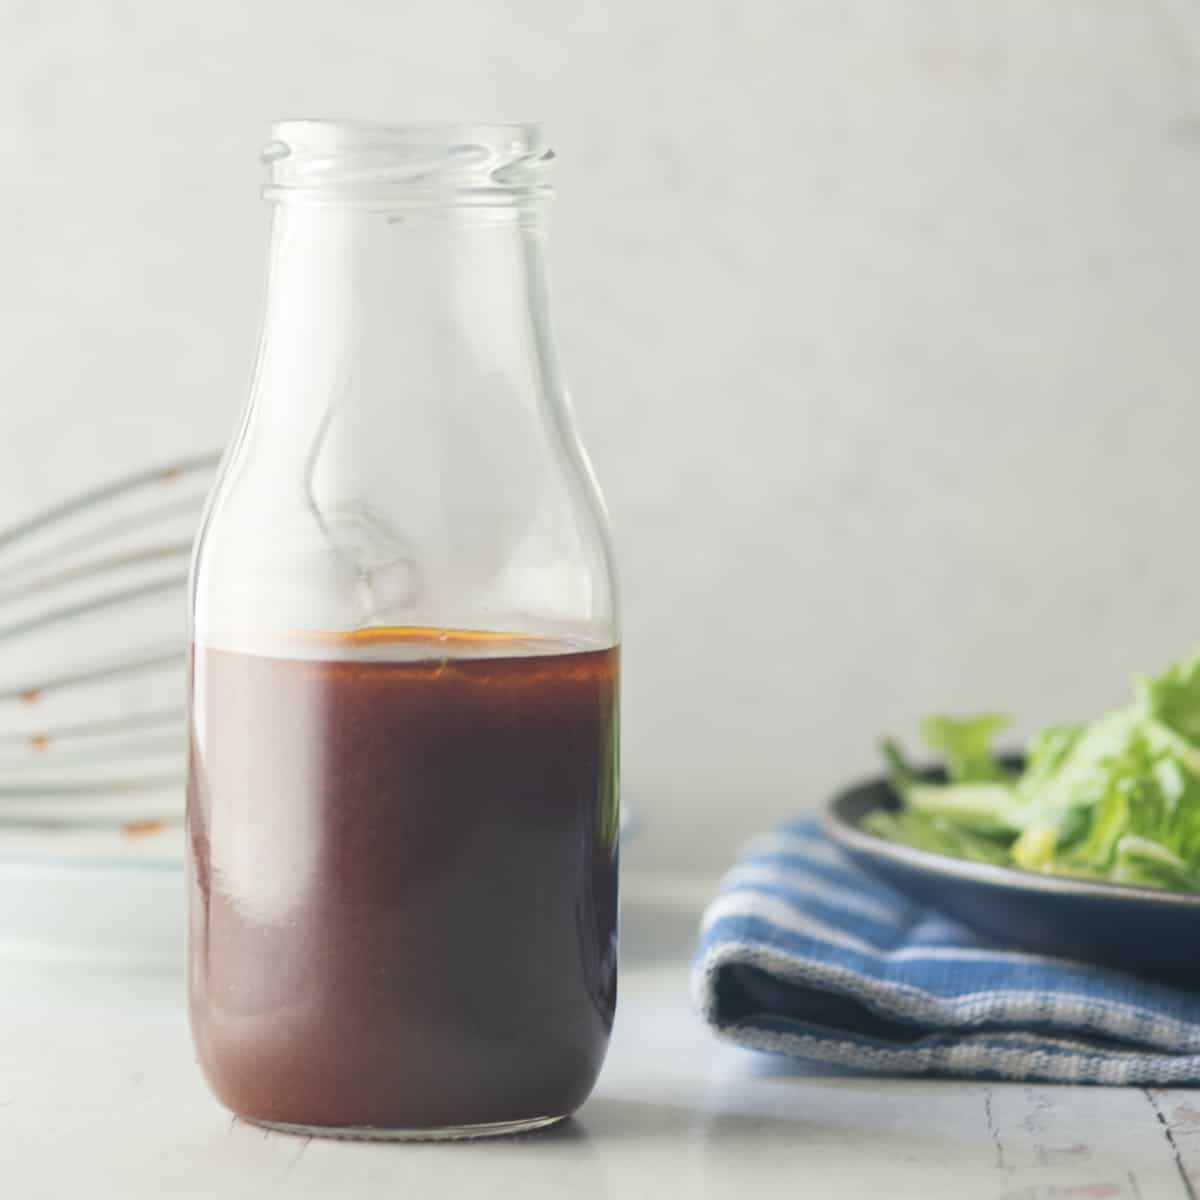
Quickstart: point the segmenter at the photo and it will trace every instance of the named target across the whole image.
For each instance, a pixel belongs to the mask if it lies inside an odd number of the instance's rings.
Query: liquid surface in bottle
[[[196,647],[193,655],[189,811],[191,1021],[202,1067],[219,1099],[243,1117],[313,1126],[430,1129],[562,1115],[577,1109],[592,1088],[606,1048],[615,1006],[617,855],[617,649],[429,630],[375,632],[320,636],[289,657]]]

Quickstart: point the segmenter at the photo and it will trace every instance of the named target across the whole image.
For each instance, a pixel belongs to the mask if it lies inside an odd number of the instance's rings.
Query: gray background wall
[[[611,505],[624,578],[627,621],[626,789],[649,822],[632,855],[662,865],[723,860],[743,834],[819,800],[832,784],[873,767],[875,739],[932,708],[1000,707],[1022,714],[1020,727],[1093,712],[1121,697],[1128,676],[1200,643],[1200,82],[1200,4],[1185,0],[795,0],[787,2],[424,3],[209,0],[201,4],[2,1],[0,25],[0,516],[7,520],[74,485],[225,439],[242,399],[254,340],[266,228],[255,152],[275,116],[543,118],[561,155],[551,248],[557,324],[583,430]]]

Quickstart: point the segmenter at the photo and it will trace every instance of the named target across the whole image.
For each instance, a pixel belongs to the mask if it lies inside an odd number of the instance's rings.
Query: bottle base
[[[516,1135],[545,1129],[566,1119],[569,1113],[516,1120],[432,1128],[398,1129],[380,1126],[319,1126],[243,1117],[238,1118],[263,1128],[298,1136],[348,1140],[407,1141],[441,1141],[466,1140]]]

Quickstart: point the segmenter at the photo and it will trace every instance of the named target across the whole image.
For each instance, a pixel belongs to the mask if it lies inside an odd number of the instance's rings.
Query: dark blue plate
[[[1151,976],[1186,986],[1200,986],[1200,893],[1082,880],[963,860],[890,842],[859,827],[863,817],[877,808],[897,808],[899,801],[885,780],[877,779],[854,787],[836,796],[822,815],[825,832],[855,861],[913,899],[972,926],[993,941],[1004,946],[1085,961]]]

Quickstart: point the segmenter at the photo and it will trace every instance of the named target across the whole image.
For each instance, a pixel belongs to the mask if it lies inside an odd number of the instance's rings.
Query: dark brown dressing
[[[320,657],[273,657],[197,647],[194,653],[189,792],[191,1021],[201,1064],[220,1101],[248,1118],[313,1126],[421,1129],[523,1120],[570,1113],[590,1094],[606,1049],[616,1000],[618,652],[544,644],[514,654],[478,635],[372,630],[373,658],[362,658],[352,635],[329,637]],[[390,631],[406,661],[381,661]]]

